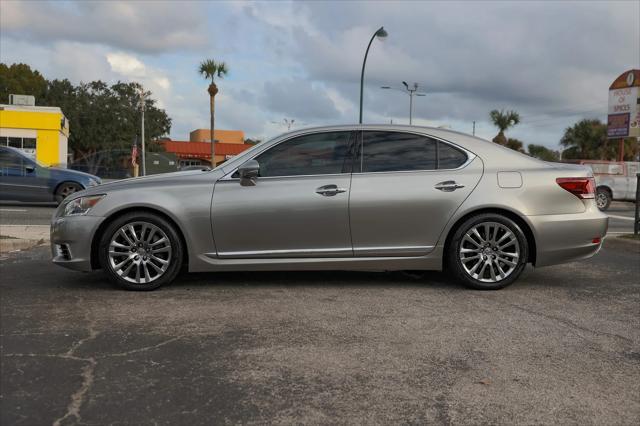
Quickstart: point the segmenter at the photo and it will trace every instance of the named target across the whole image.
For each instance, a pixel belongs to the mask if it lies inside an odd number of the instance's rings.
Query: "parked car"
[[[60,203],[68,196],[78,191],[90,188],[100,184],[101,180],[96,176],[77,171],[60,168],[50,167],[41,164],[18,149],[7,147],[0,147],[0,199],[11,201],[40,202],[55,202]]]
[[[184,265],[190,271],[329,270],[449,270],[460,282],[477,289],[499,289],[514,282],[528,262],[538,267],[587,258],[599,252],[609,219],[596,208],[594,179],[591,170],[585,166],[543,162],[480,138],[443,129],[386,125],[352,125],[299,130],[259,144],[210,171],[187,171],[109,183],[74,194],[58,208],[52,220],[51,243],[54,264],[85,271],[102,268],[112,281],[128,290],[150,290],[173,281]]]
[[[640,162],[620,162],[587,160],[582,160],[579,164],[585,164],[592,168],[596,184],[596,201],[599,208],[604,211],[608,209],[612,201],[636,201],[637,176],[636,175],[640,170]]]

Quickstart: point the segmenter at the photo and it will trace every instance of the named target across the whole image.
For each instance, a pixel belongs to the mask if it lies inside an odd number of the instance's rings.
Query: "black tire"
[[[608,188],[602,187],[598,187],[596,191],[596,203],[598,207],[602,211],[606,211],[609,207],[612,201],[612,195]]]
[[[138,212],[131,212],[118,217],[107,226],[100,238],[98,254],[100,264],[102,268],[113,283],[126,290],[143,291],[153,290],[172,282],[181,270],[183,259],[184,248],[176,227],[164,218],[152,212],[140,211]],[[124,250],[122,257],[113,259],[109,253],[111,241],[115,238],[123,238],[115,236],[121,228],[130,224],[140,227],[145,235],[144,226],[158,229],[159,237],[166,237],[168,241],[169,253],[167,258],[167,266],[163,273],[147,282],[131,282],[132,276],[123,277],[116,269],[112,263],[127,257],[132,257],[136,254],[140,254],[135,260],[129,259],[132,263],[143,264],[141,259],[143,249],[138,249],[138,253],[133,253],[134,249],[119,248],[118,250]],[[152,254],[148,254],[150,260],[147,260],[147,252],[145,251],[145,265],[141,267],[143,271],[147,269],[152,272],[156,272],[150,266]],[[156,238],[151,236],[151,231],[147,231],[148,238]],[[146,246],[144,250],[150,250]],[[161,263],[159,267],[165,267]],[[126,235],[131,237],[130,233]],[[137,264],[134,268],[138,268]]]
[[[486,213],[474,216],[466,220],[456,229],[445,254],[447,269],[456,280],[468,287],[481,290],[495,290],[503,288],[515,282],[524,269],[528,258],[528,243],[526,237],[519,226],[511,219],[503,215],[491,213]],[[480,233],[484,228],[484,224],[497,224],[488,231],[494,237],[494,241],[506,235],[507,242],[512,241],[511,245],[500,249],[498,244],[487,249],[483,244],[474,244],[466,237],[468,233],[473,233],[474,228],[480,224]],[[476,260],[480,264],[477,268],[482,269],[482,275],[475,278],[472,275]],[[484,234],[477,238],[474,233],[471,240],[483,242],[482,237],[488,237]],[[498,272],[497,281],[487,281],[492,279],[491,273]],[[472,252],[462,254],[461,249]],[[513,267],[501,261],[513,263]],[[512,236],[507,235],[507,230],[512,233]],[[461,258],[465,255],[465,263]],[[518,254],[517,261],[514,255]],[[487,267],[491,268],[489,270],[483,269]],[[495,248],[500,250],[491,251]]]
[[[75,182],[64,182],[59,184],[55,191],[54,197],[57,204],[59,204],[67,197],[75,192],[80,191],[84,189],[81,185]]]

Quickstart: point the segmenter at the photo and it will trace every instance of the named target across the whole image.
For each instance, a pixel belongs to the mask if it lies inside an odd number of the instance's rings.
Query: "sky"
[[[96,80],[141,82],[173,120],[170,137],[187,141],[190,130],[209,127],[208,83],[196,71],[201,60],[210,59],[227,62],[230,73],[218,83],[220,92],[216,98],[216,128],[244,130],[247,137],[266,139],[288,130],[283,119],[295,120],[293,128],[358,122],[360,73],[366,45],[374,32],[383,25],[389,37],[374,40],[367,60],[364,95],[364,123],[408,123],[409,97],[400,90],[383,90],[381,86],[402,87],[402,81],[417,83],[426,96],[414,98],[413,124],[447,127],[470,134],[476,121],[476,135],[490,139],[498,132],[488,119],[492,109],[516,110],[521,116],[521,123],[507,132],[507,136],[556,149],[565,128],[584,118],[606,119],[609,84],[627,69],[640,68],[640,1],[493,1],[391,1],[223,2],[191,1],[22,1],[0,0],[0,62],[25,62],[49,79],[67,78],[76,83]]]

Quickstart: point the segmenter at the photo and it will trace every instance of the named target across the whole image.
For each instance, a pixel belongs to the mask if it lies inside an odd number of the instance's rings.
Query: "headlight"
[[[89,212],[91,208],[97,204],[106,195],[102,194],[102,195],[89,196],[77,198],[67,203],[65,207],[63,216],[83,215]]]

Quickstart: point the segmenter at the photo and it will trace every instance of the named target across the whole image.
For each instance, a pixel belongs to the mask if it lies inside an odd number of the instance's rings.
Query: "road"
[[[516,284],[502,291],[484,292],[463,289],[438,272],[418,278],[399,273],[237,273],[184,275],[175,284],[154,292],[129,292],[113,289],[100,272],[81,274],[51,265],[47,247],[12,254],[0,264],[2,272],[0,423],[16,425],[51,424],[217,424],[221,423],[496,424],[640,424],[640,245],[608,239],[602,252],[590,260],[535,270],[530,267]]]
[[[37,205],[0,203],[0,224],[5,225],[48,225],[55,208],[53,205]],[[633,221],[635,204],[626,202],[613,202],[607,213],[610,217],[610,225],[609,232],[613,234],[620,233],[633,233]]]

